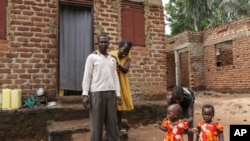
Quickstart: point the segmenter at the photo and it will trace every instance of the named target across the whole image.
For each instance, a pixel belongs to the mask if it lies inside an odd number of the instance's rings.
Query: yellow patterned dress
[[[185,129],[186,131],[189,127],[188,128],[188,124],[187,122],[183,120],[179,120],[178,122],[173,125],[170,124],[169,120],[165,119],[164,119],[161,124],[163,126],[167,129],[167,130],[164,141],[184,141],[183,137],[183,133]]]
[[[214,122],[209,124],[204,121],[200,121],[199,123],[198,121],[197,128],[200,128],[201,130],[200,136],[200,140],[198,141],[219,141],[218,137],[218,133],[219,131],[223,132],[224,128],[220,123],[216,122]]]
[[[129,82],[127,74],[126,74],[122,72],[117,68],[117,71],[120,83],[120,88],[121,96],[123,104],[122,105],[118,105],[118,110],[121,111],[126,111],[133,110],[134,108],[133,102],[132,98],[131,93]],[[119,59],[118,54],[118,50],[110,52],[111,55],[115,57],[116,57],[117,60],[120,65],[124,66],[124,63],[125,65],[127,59],[131,58],[131,54],[129,53],[126,57]]]

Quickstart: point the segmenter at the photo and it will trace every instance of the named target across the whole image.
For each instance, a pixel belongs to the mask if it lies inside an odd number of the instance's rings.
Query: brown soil
[[[201,112],[201,108],[203,104],[213,104],[215,108],[215,115],[214,119],[215,121],[219,121],[224,127],[224,139],[225,141],[229,141],[229,125],[232,124],[246,124],[250,122],[250,94],[236,94],[220,93],[207,91],[203,91],[201,92],[197,92],[196,96],[195,107],[195,114],[194,121],[195,125],[198,121],[202,119]],[[138,126],[133,126],[129,131],[129,137],[128,141],[163,141],[163,140],[165,133],[159,130],[160,129],[155,129],[153,125],[149,125],[145,126],[140,125]],[[184,136],[185,141],[187,141],[187,139],[185,135]]]

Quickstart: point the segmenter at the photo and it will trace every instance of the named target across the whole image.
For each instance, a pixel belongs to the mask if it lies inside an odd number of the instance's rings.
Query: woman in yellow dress
[[[128,78],[127,74],[129,70],[130,66],[131,58],[130,50],[132,46],[132,42],[127,40],[122,40],[119,44],[119,49],[114,51],[110,52],[111,55],[116,58],[117,64],[117,71],[120,83],[120,89],[121,93],[122,105],[118,105],[117,109],[118,109],[117,113],[118,125],[121,132],[128,132],[124,129],[122,129],[122,123],[121,125],[122,117],[122,111],[129,111],[134,109],[133,101],[132,99],[130,87]]]

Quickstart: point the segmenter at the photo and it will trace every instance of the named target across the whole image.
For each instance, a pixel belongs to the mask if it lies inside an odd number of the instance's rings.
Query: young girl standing
[[[219,122],[213,121],[214,113],[214,107],[212,105],[208,104],[207,104],[202,107],[202,114],[203,120],[199,122],[198,121],[197,128],[197,132],[196,141],[224,141],[223,130],[224,129],[222,125]]]
[[[166,135],[164,141],[183,141],[183,132],[186,130],[188,130],[188,123],[184,120],[181,119],[182,111],[182,109],[180,105],[178,104],[173,104],[169,106],[168,105],[167,114],[167,118],[163,120],[161,124],[159,125],[159,129],[166,132]]]

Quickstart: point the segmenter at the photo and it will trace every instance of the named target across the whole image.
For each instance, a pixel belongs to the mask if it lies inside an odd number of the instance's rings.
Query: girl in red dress
[[[202,112],[203,120],[199,122],[198,121],[197,128],[197,132],[196,141],[224,141],[223,131],[224,129],[222,125],[219,122],[213,121],[214,113],[214,107],[212,105],[208,104],[207,104],[202,107]]]
[[[159,126],[159,129],[166,132],[166,135],[164,141],[183,141],[183,132],[184,130],[188,130],[188,123],[184,120],[181,119],[182,111],[182,109],[180,105],[178,104],[173,104],[169,106],[168,105],[167,114],[167,118],[165,118]]]

